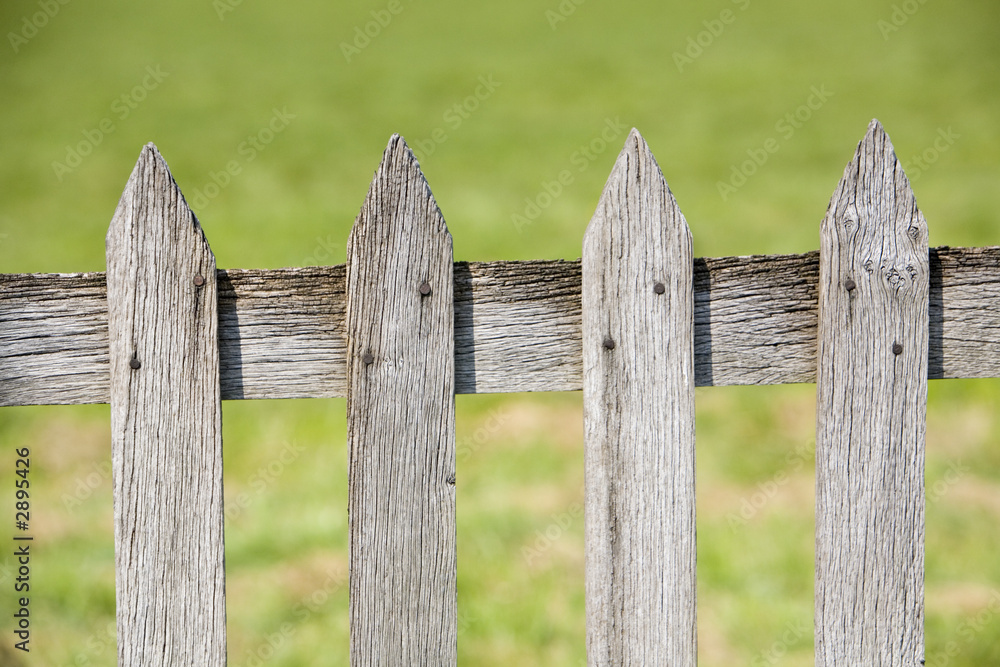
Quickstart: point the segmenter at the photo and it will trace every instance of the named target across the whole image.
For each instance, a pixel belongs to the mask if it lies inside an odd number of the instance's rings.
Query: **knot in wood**
[[[855,206],[851,206],[842,212],[842,222],[845,229],[848,234],[858,227],[859,223],[859,216]]]
[[[885,271],[885,277],[888,282],[893,288],[898,289],[903,286],[906,281],[905,277],[894,267],[893,267]]]

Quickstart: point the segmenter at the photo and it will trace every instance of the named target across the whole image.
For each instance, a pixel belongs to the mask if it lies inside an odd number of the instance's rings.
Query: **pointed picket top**
[[[346,328],[347,338],[349,485],[350,617],[351,664],[357,667],[381,664],[449,666],[457,664],[457,564],[455,510],[454,323],[452,238],[414,155],[400,136],[392,135],[348,240]]]
[[[364,202],[350,234],[348,244],[355,234],[364,232],[372,223],[389,215],[402,214],[401,222],[418,221],[429,224],[428,232],[448,232],[446,224],[416,157],[401,135],[393,134],[390,139],[371,183]],[[404,206],[404,210],[399,210],[398,206]]]
[[[816,521],[816,666],[852,664],[911,665],[923,663],[924,500],[924,461],[927,395],[929,267],[927,226],[889,139],[879,122],[872,121],[832,198],[821,227],[817,374]]]
[[[171,226],[184,226],[191,225],[207,249],[208,243],[198,220],[189,207],[166,162],[154,143],[149,142],[142,149],[124,190],[109,227],[107,235],[107,242],[111,242],[115,236],[119,236],[123,225],[130,225],[139,215],[155,205],[164,207],[164,211],[171,213],[163,219]]]
[[[888,135],[876,118],[870,122],[865,136],[859,143],[853,159],[846,167],[821,225],[821,233],[835,236],[841,243],[863,245],[877,236],[885,239],[882,249],[889,252],[902,252],[919,261],[927,246],[927,224],[917,206],[915,197]]]
[[[664,210],[667,214],[667,225],[683,227],[690,236],[686,221],[647,143],[636,128],[632,128],[613,167],[601,196],[598,210],[609,205],[616,205],[623,201],[619,195],[629,192],[636,196],[642,197],[635,202],[641,204],[662,204]],[[585,236],[598,232],[592,229],[606,226],[607,216],[595,215],[588,225]],[[644,224],[649,221],[639,216],[624,216],[619,220],[632,226]]]
[[[110,224],[106,241],[111,421],[115,527],[118,664],[223,666],[226,660],[224,526],[216,261],[201,229],[154,144],[142,150]]]
[[[585,450],[585,504],[587,641],[588,665],[664,664],[694,667],[697,661],[696,607],[693,258],[691,232],[646,142],[633,128],[613,168],[583,240],[582,275]]]

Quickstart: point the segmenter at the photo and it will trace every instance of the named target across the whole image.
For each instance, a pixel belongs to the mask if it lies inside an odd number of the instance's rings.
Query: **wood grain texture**
[[[923,664],[924,488],[924,449],[927,388],[929,271],[927,226],[889,140],[877,121],[873,121],[836,191],[821,227],[819,353],[817,388],[816,665],[821,666],[861,665],[914,666]]]
[[[582,386],[581,311],[581,262],[551,261],[455,263],[456,393],[475,393],[580,390]]]
[[[116,559],[118,665],[171,666],[221,666],[226,664],[226,639],[221,420],[215,259],[195,217],[191,212],[153,144],[144,147],[110,225],[107,237],[107,286]]]
[[[455,262],[456,393],[582,390],[580,261]],[[223,399],[345,397],[347,384],[346,347],[344,329],[344,266],[266,270],[234,269],[218,271],[219,333]],[[797,255],[700,258],[694,260],[695,318],[695,377],[697,386],[776,384],[815,381],[819,253]],[[0,405],[75,404],[109,402],[105,273],[80,274],[0,274]],[[930,329],[928,378],[1000,378],[1000,248],[942,248],[930,249]]]
[[[697,663],[695,509],[694,317],[692,241],[690,231],[645,141],[633,128],[612,171],[584,238],[582,266],[585,453],[586,592],[588,665],[595,666],[640,665],[693,666]]]
[[[331,267],[293,268],[270,271],[250,270],[219,271],[219,317],[221,357],[221,386],[223,399],[289,398],[346,396],[347,379],[345,317],[345,265]]]
[[[454,332],[452,239],[416,160],[400,136],[392,136],[348,241],[347,308],[349,490],[351,665],[455,665],[457,661],[457,570],[455,505]]]

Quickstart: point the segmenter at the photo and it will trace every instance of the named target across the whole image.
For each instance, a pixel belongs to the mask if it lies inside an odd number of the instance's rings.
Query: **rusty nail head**
[[[658,282],[654,284],[654,292],[659,295],[665,294],[665,287],[662,283]]]
[[[855,282],[852,278],[847,278],[844,284],[845,288],[849,291],[853,291],[856,287],[856,283]]]
[[[901,354],[903,350],[903,346],[900,343],[896,342],[893,345],[892,350],[893,354],[897,356]]]
[[[369,352],[367,352],[363,355],[362,360],[364,364],[369,365],[374,362],[374,356]]]
[[[420,285],[419,290],[421,295],[426,296],[431,293],[431,287],[428,282],[424,282]]]
[[[195,285],[200,287],[200,286],[204,285],[205,281],[204,277],[199,274],[194,277],[194,283]]]
[[[615,349],[615,344],[614,340],[607,336],[604,340],[603,344],[606,349],[611,350]]]
[[[134,357],[130,360],[129,365],[134,371],[135,369],[139,369],[141,365],[141,362],[136,358]]]

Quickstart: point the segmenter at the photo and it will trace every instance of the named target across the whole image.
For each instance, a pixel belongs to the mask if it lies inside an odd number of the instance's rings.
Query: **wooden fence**
[[[268,270],[218,270],[205,236],[154,145],[143,148],[107,235],[107,273],[0,275],[0,405],[111,403],[119,665],[224,665],[226,658],[222,484],[221,399],[347,396],[348,401],[351,661],[355,665],[455,665],[457,650],[454,397],[456,393],[584,390],[587,644],[590,665],[692,665],[696,664],[694,387],[712,385],[817,382],[816,665],[919,665],[923,659],[924,440],[927,379],[1000,376],[1000,248],[927,249],[927,227],[887,136],[874,120],[844,173],[821,227],[821,250],[801,255],[693,259],[690,231],[647,145],[634,129],[617,160],[583,240],[582,261],[453,262],[451,237],[417,162],[400,136],[391,138],[349,239],[346,266]]]

